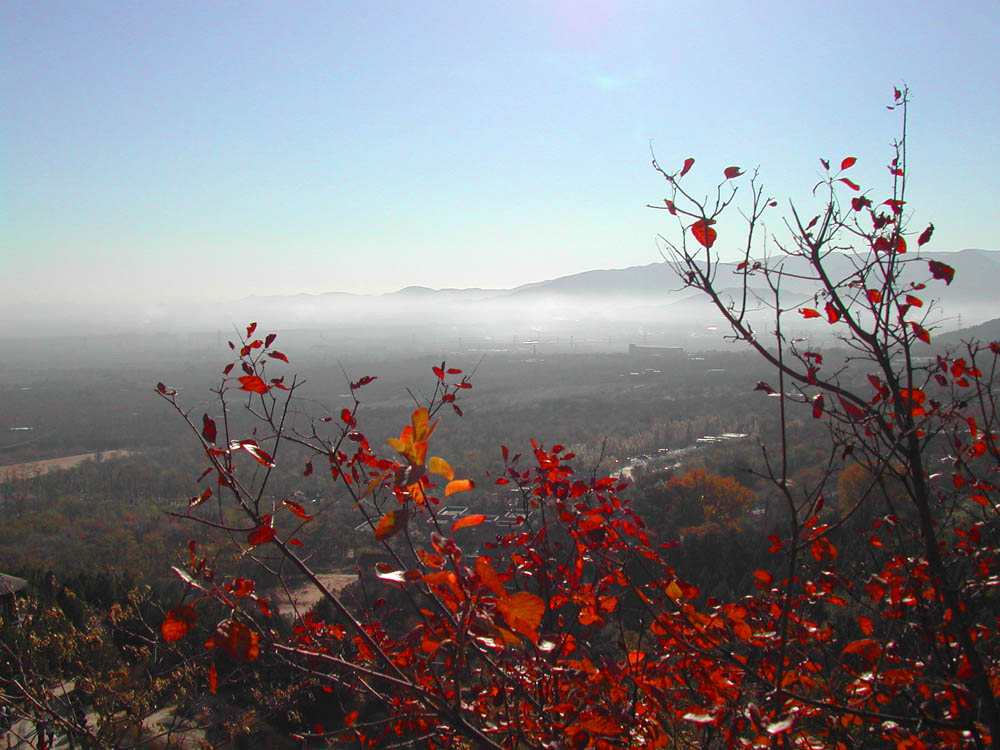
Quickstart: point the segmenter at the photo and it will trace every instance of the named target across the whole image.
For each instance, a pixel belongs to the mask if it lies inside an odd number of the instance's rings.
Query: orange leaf
[[[380,520],[375,531],[375,540],[380,541],[389,538],[401,531],[408,519],[408,514],[406,509],[398,509],[387,512]]]
[[[251,392],[261,394],[267,393],[269,386],[259,377],[255,375],[248,375],[237,378],[241,384],[240,389]]]
[[[178,605],[170,610],[161,624],[161,634],[165,642],[174,642],[184,637],[196,623],[196,615],[193,605]]]
[[[445,488],[445,497],[448,497],[453,494],[460,492],[468,491],[474,489],[475,485],[473,480],[465,479],[450,481]]]
[[[466,516],[456,521],[452,527],[452,533],[460,529],[477,526],[483,523],[486,517],[484,514],[475,514]]]
[[[214,662],[210,664],[209,673],[209,685],[210,693],[214,695],[217,693],[218,683],[218,676],[215,664]]]
[[[841,316],[839,312],[836,308],[831,302],[827,302],[825,307],[825,311],[828,318],[829,323],[833,324],[839,321]]]
[[[820,317],[820,313],[814,309],[810,308],[800,308],[799,311],[805,318],[816,318]]]
[[[449,480],[454,480],[454,471],[447,461],[442,458],[434,456],[430,458],[428,470],[432,473],[442,476]]]
[[[237,661],[248,662],[257,659],[259,655],[259,636],[245,624],[231,620],[225,620],[218,625],[212,638],[206,643],[206,647],[220,647],[232,658]]]
[[[711,226],[713,220],[703,219],[692,224],[690,228],[693,236],[699,243],[707,249],[711,248],[717,238],[717,233]]]
[[[497,609],[512,630],[530,639],[534,644],[539,640],[537,631],[545,611],[545,603],[541,598],[528,592],[518,592],[500,600],[497,604]]]
[[[507,592],[503,584],[490,564],[489,558],[480,555],[475,562],[475,571],[481,582],[491,590],[496,595],[501,598],[507,597]]]

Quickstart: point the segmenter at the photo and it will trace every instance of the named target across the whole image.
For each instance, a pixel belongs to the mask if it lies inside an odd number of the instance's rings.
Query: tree
[[[682,280],[711,299],[733,333],[775,369],[775,384],[757,383],[780,411],[778,444],[764,447],[762,472],[782,501],[781,525],[767,538],[772,562],[753,572],[749,595],[720,602],[674,573],[625,499],[618,478],[577,475],[565,447],[536,445],[523,456],[503,448],[504,471],[493,480],[514,499],[515,527],[493,529],[484,513],[445,518],[448,497],[477,490],[429,449],[442,412],[455,411],[471,382],[459,368],[433,367],[433,388],[416,406],[387,456],[360,431],[361,395],[372,375],[350,382],[353,403],[338,414],[304,414],[300,380],[276,373],[289,359],[251,324],[235,343],[210,410],[189,411],[165,383],[156,390],[185,419],[205,453],[206,467],[187,516],[204,531],[178,572],[186,593],[164,619],[160,634],[167,643],[204,642],[203,677],[211,692],[228,690],[231,665],[269,661],[301,689],[336,696],[323,721],[302,724],[298,736],[316,744],[343,737],[366,746],[421,742],[438,747],[711,747],[1000,746],[996,693],[1000,685],[996,623],[997,500],[990,474],[998,465],[995,375],[1000,346],[969,343],[962,353],[919,359],[931,339],[933,304],[921,297],[928,283],[950,283],[954,270],[918,255],[932,235],[929,226],[907,253],[905,91],[897,91],[893,105],[903,116],[903,133],[894,148],[889,198],[879,202],[848,177],[854,158],[823,164],[822,209],[805,221],[792,205],[785,238],[768,237],[777,252],[757,256],[763,218],[778,205],[766,197],[757,174],[727,167],[711,201],[700,201],[685,182],[695,160],[671,172],[654,163],[671,191],[662,208],[678,219],[676,240],[664,240]],[[316,511],[267,490],[280,465],[327,471],[383,551],[349,601],[310,566],[308,530]],[[825,473],[806,487],[788,481],[794,410],[827,424],[831,443]],[[748,182],[743,260],[729,268],[715,252],[718,219],[734,206]],[[300,612],[289,631],[275,615],[277,596],[302,580],[316,589],[325,604],[314,612]],[[863,467],[872,485],[841,513],[823,499],[850,461]],[[793,337],[792,328],[827,325],[848,355],[831,369],[832,355]],[[217,570],[225,548],[237,553],[238,569]],[[733,277],[741,289],[733,301],[723,296]],[[943,457],[950,471],[930,473]]]
[[[699,201],[681,181],[694,165],[691,158],[675,173],[654,164],[671,188],[662,208],[678,218],[680,240],[664,240],[672,262],[686,284],[705,293],[730,326],[733,338],[749,345],[776,369],[776,387],[760,381],[756,389],[778,396],[782,429],[780,445],[765,450],[767,477],[784,497],[790,523],[773,545],[787,556],[778,586],[769,590],[782,602],[776,637],[772,700],[801,715],[818,712],[841,726],[868,725],[870,733],[910,748],[940,743],[1000,746],[994,579],[997,533],[996,489],[989,476],[997,469],[995,373],[1000,345],[968,342],[960,353],[930,350],[934,305],[922,297],[929,283],[951,283],[955,270],[938,260],[922,260],[919,250],[932,239],[932,223],[913,241],[906,202],[906,116],[908,95],[896,89],[892,107],[902,113],[902,131],[889,166],[891,193],[879,202],[846,175],[857,160],[847,156],[836,166],[822,159],[823,177],[815,189],[826,197],[817,215],[805,220],[792,204],[785,237],[767,237],[776,251],[759,259],[763,220],[777,204],[765,196],[756,172],[746,176],[738,167],[727,168],[712,201]],[[827,421],[831,440],[828,479],[850,456],[871,480],[845,513],[822,516],[825,483],[797,495],[788,482],[787,410],[798,406]],[[730,268],[718,260],[715,223],[737,198],[737,179],[749,181],[743,260]],[[836,369],[825,370],[822,352],[788,331],[806,324],[827,325],[848,356]],[[862,519],[869,545],[863,561],[841,559],[832,539],[855,515]],[[830,602],[853,614],[855,633],[825,628]],[[740,287],[735,299],[728,299],[722,290],[733,277]],[[761,308],[769,313],[769,324],[752,319]],[[942,460],[951,472],[933,472]],[[820,637],[809,643],[805,635],[812,629]]]

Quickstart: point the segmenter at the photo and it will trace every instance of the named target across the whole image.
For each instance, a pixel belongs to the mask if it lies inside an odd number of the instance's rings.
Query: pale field
[[[0,475],[13,475],[25,477],[37,476],[48,472],[73,468],[88,460],[92,461],[96,460],[96,453],[87,453],[39,461],[19,463],[0,466]],[[133,451],[123,450],[109,450],[102,453],[102,460],[128,456]]]

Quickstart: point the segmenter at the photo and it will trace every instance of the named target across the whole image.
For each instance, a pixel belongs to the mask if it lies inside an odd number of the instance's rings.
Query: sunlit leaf
[[[445,497],[448,497],[455,493],[467,491],[474,489],[475,485],[474,481],[469,479],[464,479],[460,480],[449,481],[445,488]]]
[[[456,532],[457,530],[477,526],[482,524],[486,517],[484,514],[473,514],[458,519],[452,526],[452,533]]]
[[[408,513],[405,508],[388,511],[380,520],[375,531],[375,540],[380,541],[390,538],[401,531],[408,519]]]
[[[529,592],[518,592],[498,600],[497,610],[505,620],[510,629],[526,637],[533,642],[538,642],[538,635],[537,630],[540,624],[546,608],[543,600],[536,595]]]
[[[238,380],[241,384],[240,389],[251,392],[261,394],[267,393],[269,386],[258,376],[249,374],[244,376],[239,377]]]
[[[437,474],[444,477],[449,480],[454,480],[454,472],[452,468],[445,459],[436,456],[430,458],[428,469],[431,473]]]
[[[499,577],[491,566],[488,558],[481,556],[475,561],[475,571],[481,582],[497,596],[503,598],[507,596],[507,592]]]

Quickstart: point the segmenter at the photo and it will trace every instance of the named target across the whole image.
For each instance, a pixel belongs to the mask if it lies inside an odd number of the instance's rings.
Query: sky
[[[726,166],[758,167],[766,189],[782,205],[809,206],[821,158],[858,157],[850,177],[883,196],[899,115],[886,109],[894,86],[909,86],[909,206],[914,230],[935,222],[934,249],[1000,248],[996,215],[1000,144],[1000,2],[624,2],[585,0],[507,0],[503,2],[157,2],[0,0],[0,292],[6,305],[233,299],[256,295],[330,292],[381,293],[409,286],[505,288],[592,269],[642,265],[660,260],[656,234],[673,231],[665,212],[646,208],[667,196],[665,183],[650,167],[650,146],[667,169],[697,158],[687,183],[696,191],[711,191]],[[739,248],[738,227],[723,224],[718,245],[725,255]]]

